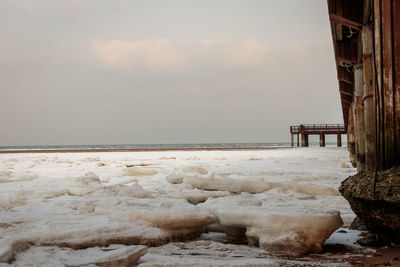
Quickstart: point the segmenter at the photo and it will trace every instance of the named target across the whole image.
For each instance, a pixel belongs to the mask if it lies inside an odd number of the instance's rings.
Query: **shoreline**
[[[255,150],[266,150],[285,149],[294,148],[296,147],[284,146],[260,146],[258,147],[167,147],[131,148],[101,148],[63,149],[20,149],[0,150],[0,154],[11,154],[34,153],[84,153],[107,152],[142,152],[175,151],[232,151]]]

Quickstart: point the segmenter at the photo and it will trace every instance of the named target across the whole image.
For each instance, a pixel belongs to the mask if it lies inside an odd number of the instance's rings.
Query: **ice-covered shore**
[[[309,148],[248,151],[189,151],[33,154],[0,154],[0,265],[30,266],[86,266],[90,264],[100,266],[127,266],[138,264],[145,266],[279,266],[283,261],[280,255],[299,256],[323,251],[322,243],[343,223],[348,226],[354,216],[346,201],[338,194],[337,189],[341,181],[356,171],[350,168],[346,148],[326,148]],[[182,251],[182,246],[194,251],[191,255],[175,251],[177,245]],[[239,252],[243,254],[237,257],[227,254],[223,251]],[[291,264],[286,258],[285,264]]]

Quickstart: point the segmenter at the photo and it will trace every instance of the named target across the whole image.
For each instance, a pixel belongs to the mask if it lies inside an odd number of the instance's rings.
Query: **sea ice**
[[[43,267],[64,266],[74,267],[83,266],[132,266],[136,265],[140,257],[144,255],[147,251],[147,247],[143,246],[133,246],[111,245],[107,247],[96,247],[78,250],[67,248],[62,248],[51,246],[33,246],[18,254],[12,264],[12,265],[17,267],[30,266],[39,266]]]
[[[252,151],[180,151],[115,153],[1,154],[0,160],[0,262],[8,262],[13,258],[18,259],[14,263],[24,267],[31,257],[47,259],[54,265],[61,264],[63,253],[78,255],[93,250],[102,258],[107,252],[104,247],[120,244],[119,252],[132,245],[161,246],[150,250],[139,263],[150,266],[162,266],[166,260],[183,266],[200,265],[265,266],[274,265],[275,260],[259,259],[250,249],[270,253],[256,247],[243,246],[237,249],[229,248],[229,244],[192,245],[188,245],[176,253],[164,244],[176,240],[187,240],[198,236],[203,230],[222,231],[236,240],[242,239],[251,244],[258,244],[270,251],[304,253],[308,251],[318,251],[324,239],[341,223],[339,215],[329,210],[339,210],[346,224],[355,217],[346,201],[338,195],[336,189],[345,177],[355,172],[355,168],[339,168],[343,162],[349,165],[346,149],[326,148],[301,148]],[[224,249],[238,254],[238,258],[230,259]],[[208,236],[225,236],[225,233],[208,233]],[[195,250],[204,251],[205,255],[196,255]],[[186,249],[194,255],[185,254]],[[303,244],[307,249],[297,247]],[[79,249],[76,254],[72,250]]]
[[[212,190],[227,191],[235,193],[245,192],[252,193],[261,193],[274,188],[281,188],[285,190],[292,190],[296,192],[312,195],[337,196],[340,195],[338,191],[332,188],[326,187],[322,187],[310,185],[298,184],[291,184],[273,183],[265,181],[256,181],[247,179],[245,180],[240,179],[218,178],[208,178],[188,176],[182,179],[183,183],[189,184],[196,188],[207,190]],[[176,184],[179,180],[173,180]]]
[[[128,176],[140,176],[138,177],[152,176],[156,174],[157,174],[157,172],[156,170],[140,168],[132,167],[125,169],[125,175]]]
[[[194,238],[206,226],[215,222],[215,217],[195,206],[188,204],[185,200],[160,198],[150,199],[116,197],[100,198],[82,198],[65,196],[43,203],[39,206],[33,205],[27,205],[16,207],[12,210],[0,212],[2,223],[7,223],[13,226],[2,229],[0,243],[5,242],[5,237],[12,237],[17,240],[24,239],[35,245],[45,245],[75,248],[84,248],[96,246],[106,246],[110,244],[125,244],[134,245],[138,244],[149,245],[160,245],[172,240],[182,240]]]
[[[201,175],[205,175],[209,173],[208,172],[206,169],[199,166],[188,166],[183,169],[184,172],[189,173],[196,173]]]
[[[150,248],[147,254],[140,259],[139,266],[142,267],[173,267],[177,266],[182,267],[195,267],[199,266],[205,267],[217,266],[260,267],[279,267],[279,264],[269,258],[271,257],[259,248],[240,245],[226,244],[210,241],[191,241],[193,242],[181,243],[172,243],[159,247]]]
[[[186,199],[190,203],[195,204],[195,205],[199,203],[204,202],[209,198],[216,198],[220,197],[229,196],[233,194],[227,191],[211,191],[194,188],[188,184],[175,184],[173,185],[167,185],[162,188],[156,190],[161,196],[171,198]]]
[[[301,255],[312,252],[321,252],[323,242],[337,229],[343,224],[339,212],[317,210],[304,207],[299,210],[292,207],[285,207],[278,204],[269,205],[268,201],[262,201],[247,195],[244,194],[236,196],[226,197],[215,199],[209,199],[204,203],[198,205],[211,212],[217,217],[220,224],[226,228],[226,233],[234,239],[243,239],[245,235],[249,244],[255,244],[271,252],[293,255]]]

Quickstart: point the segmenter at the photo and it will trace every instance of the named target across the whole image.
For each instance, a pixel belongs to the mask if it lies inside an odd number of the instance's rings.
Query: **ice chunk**
[[[149,198],[153,197],[153,193],[147,190],[143,189],[140,185],[136,184],[128,185],[124,185],[116,184],[118,185],[113,185],[101,187],[93,191],[87,193],[85,196],[96,197],[106,197],[113,196],[143,198]]]
[[[195,238],[208,225],[216,222],[213,215],[181,199],[168,199],[164,198],[154,199],[144,199],[128,197],[106,197],[100,198],[90,197],[84,198],[65,196],[56,199],[52,199],[39,205],[30,204],[17,207],[10,211],[2,211],[2,218],[9,218],[8,221],[19,221],[14,226],[3,229],[0,233],[0,238],[7,236],[14,236],[15,238],[27,240],[34,245],[57,246],[79,249],[97,246],[107,246],[111,244],[140,245],[156,246],[164,244],[171,240],[183,240]]]
[[[227,179],[223,178],[213,179],[197,177],[184,177],[183,182],[191,185],[196,188],[207,190],[229,191],[235,193],[240,192],[257,193],[261,193],[274,187],[272,183],[257,181],[242,180],[236,179]]]
[[[305,208],[298,210],[289,207],[283,207],[278,204],[267,206],[269,204],[245,195],[241,195],[214,199],[209,199],[204,203],[198,205],[212,212],[218,219],[220,224],[224,226],[235,235],[244,232],[249,244],[256,244],[268,251],[293,255],[301,255],[312,252],[318,252],[322,251],[322,243],[343,223],[339,213],[335,211],[324,211]]]
[[[166,156],[162,157],[161,156],[160,160],[174,160],[177,158],[175,157],[164,157]]]
[[[291,184],[273,183],[265,181],[259,181],[239,179],[219,178],[218,179],[197,177],[184,177],[183,182],[191,185],[196,188],[207,190],[212,190],[227,191],[235,193],[245,192],[252,193],[261,193],[274,188],[281,188],[284,190],[292,190],[296,192],[312,195],[316,195],[335,196],[339,195],[338,191],[332,188],[300,184]]]
[[[170,175],[166,177],[167,181],[172,184],[181,184],[183,181],[183,176],[178,175],[174,174],[172,175]]]
[[[87,173],[84,176],[77,178],[77,181],[81,183],[88,184],[92,183],[97,184],[101,184],[101,180],[95,173],[91,172]]]
[[[261,157],[253,157],[249,158],[249,160],[263,160],[263,158]]]
[[[82,196],[96,189],[101,187],[101,180],[97,175],[92,172],[89,172],[83,176],[75,179],[65,186],[66,193],[72,196]]]
[[[143,246],[133,246],[111,245],[107,247],[96,247],[79,250],[75,250],[67,248],[63,248],[48,246],[50,247],[33,246],[26,251],[18,255],[13,263],[17,266],[20,265],[24,265],[27,263],[32,266],[58,266],[62,263],[63,266],[77,267],[78,266],[132,266],[136,265],[140,257],[147,253],[147,247]]]
[[[170,243],[160,247],[150,248],[147,254],[141,258],[139,266],[144,267],[153,267],[158,266],[167,267],[183,266],[187,267],[208,266],[230,266],[253,267],[277,267],[280,265],[267,257],[266,252],[258,248],[241,245],[224,244],[211,241],[202,241],[196,241],[184,243]]]
[[[72,164],[73,162],[72,161],[67,159],[62,159],[64,160],[57,160],[56,163],[60,164],[64,163],[65,164]]]
[[[187,173],[195,173],[199,174],[204,175],[208,174],[208,171],[204,168],[197,166],[189,166],[183,169],[183,171]]]
[[[5,237],[7,238],[0,239],[0,263],[9,263],[14,259],[16,254],[29,248],[30,244],[29,244],[28,240],[22,239],[17,239],[10,237]]]
[[[141,168],[131,167],[133,168],[127,168],[125,171],[125,175],[128,176],[140,176],[138,177],[152,176],[158,173],[156,170]]]
[[[5,170],[0,169],[0,177],[2,178],[9,177],[11,173],[11,171],[8,171],[4,169]],[[0,182],[1,184],[1,179]]]
[[[158,193],[164,197],[173,198],[178,198],[185,199],[189,202],[196,205],[197,204],[205,201],[211,197],[215,198],[218,197],[222,197],[232,195],[230,192],[224,191],[208,191],[200,189],[194,188],[187,184],[177,184],[177,185],[165,187],[162,189],[158,189]]]

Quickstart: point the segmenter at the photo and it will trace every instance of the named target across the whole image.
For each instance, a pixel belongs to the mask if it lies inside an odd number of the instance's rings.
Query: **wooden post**
[[[299,134],[297,134],[297,147],[301,146],[300,145],[299,138]]]
[[[341,134],[339,132],[337,135],[337,146],[340,147],[342,146],[341,138]]]
[[[363,65],[361,64],[356,67],[354,73],[354,102],[353,106],[354,118],[354,124],[355,146],[355,155],[356,165],[359,172],[365,169],[365,136],[364,117],[364,113],[362,101],[364,92],[363,77]]]
[[[347,128],[347,147],[350,155],[350,159],[353,166],[355,167],[357,166],[357,162],[355,159],[355,149],[354,122],[354,117],[353,113],[354,109],[353,108],[354,102],[350,104],[348,117]],[[337,132],[337,145],[339,148],[342,144],[341,143],[341,134]]]
[[[400,2],[393,0],[392,3],[392,13],[393,31],[393,68],[394,72],[393,75],[395,106],[395,155],[396,161],[395,159],[395,164],[400,165],[400,26],[398,22],[400,21]]]
[[[291,134],[291,147],[294,147],[294,141],[293,134]]]
[[[393,73],[392,32],[392,9],[391,0],[381,0],[382,4],[381,14],[382,44],[381,48],[382,50],[382,86],[381,90],[383,97],[383,127],[382,131],[383,141],[382,147],[384,156],[383,167],[384,169],[392,167],[394,165],[395,155],[395,143],[394,136],[395,138],[394,123],[394,106]],[[400,23],[397,20],[396,23]]]
[[[325,147],[325,135],[324,134],[320,134],[320,147]]]
[[[363,98],[364,110],[365,144],[365,169],[371,171],[375,169],[376,152],[375,139],[376,138],[375,131],[376,118],[375,115],[375,102],[374,85],[375,81],[374,76],[374,69],[373,46],[373,35],[371,25],[363,26],[362,32],[363,48],[363,83],[364,91]],[[380,1],[375,1],[376,3]]]
[[[306,134],[302,133],[302,147],[308,147],[309,145],[308,138],[308,134]]]

